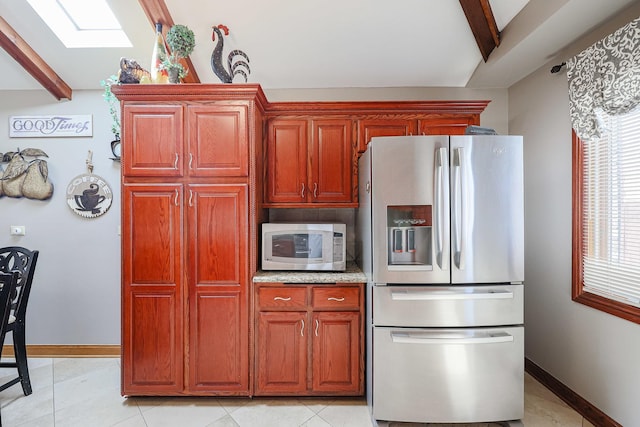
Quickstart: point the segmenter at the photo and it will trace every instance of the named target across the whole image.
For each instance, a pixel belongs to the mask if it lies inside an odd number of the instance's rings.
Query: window
[[[574,134],[573,199],[573,277],[572,296],[574,300],[636,323],[640,323],[640,107],[628,113],[614,116],[602,115],[602,127],[606,130],[601,137],[588,141],[583,141]]]
[[[105,0],[27,0],[32,7],[63,43],[67,48],[106,47],[132,47],[131,43],[125,34],[114,14]]]

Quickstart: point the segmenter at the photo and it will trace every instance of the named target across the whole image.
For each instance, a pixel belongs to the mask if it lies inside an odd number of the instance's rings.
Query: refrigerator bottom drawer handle
[[[433,291],[418,292],[404,291],[391,291],[391,299],[398,301],[411,301],[434,300],[467,300],[490,299],[513,299],[514,295],[512,292],[497,291],[483,292],[465,293],[433,290]]]
[[[513,336],[507,333],[502,333],[480,334],[469,336],[458,336],[450,334],[432,333],[418,334],[403,332],[391,332],[392,343],[411,344],[435,344],[439,345],[446,344],[489,344],[513,342]]]

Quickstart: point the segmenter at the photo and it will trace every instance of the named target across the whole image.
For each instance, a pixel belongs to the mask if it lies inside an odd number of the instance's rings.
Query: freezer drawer
[[[434,286],[377,286],[373,286],[372,305],[373,325],[378,326],[426,327],[468,327],[502,325],[518,325],[523,323],[523,285],[452,286],[448,287]]]
[[[463,423],[501,421],[522,419],[524,411],[524,327],[458,329],[430,329],[374,327],[373,374],[373,417],[378,420],[408,422]]]

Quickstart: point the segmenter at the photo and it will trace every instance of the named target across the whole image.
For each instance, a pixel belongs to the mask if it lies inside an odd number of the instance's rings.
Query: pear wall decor
[[[53,193],[53,185],[48,179],[48,166],[47,161],[39,157],[48,157],[44,151],[36,148],[27,148],[22,150],[18,149],[14,152],[7,152],[0,155],[1,163],[8,163],[4,168],[0,164],[0,196],[6,196],[14,198],[19,198],[24,197],[37,200],[46,200],[52,197]]]

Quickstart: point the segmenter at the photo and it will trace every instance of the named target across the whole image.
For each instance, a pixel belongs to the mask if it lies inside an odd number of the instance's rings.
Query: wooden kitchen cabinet
[[[364,391],[364,356],[363,293],[362,284],[300,285],[260,284],[256,290],[256,395],[362,395]]]
[[[185,195],[187,248],[186,254],[188,275],[189,317],[189,386],[192,391],[236,392],[249,389],[248,302],[248,188],[248,184],[189,184]]]
[[[161,176],[168,177],[178,177],[184,175],[182,158],[184,141],[183,120],[184,109],[181,105],[125,104],[122,109],[122,134],[123,138],[122,149],[122,175],[129,177]]]
[[[354,174],[352,141],[352,122],[348,119],[274,119],[269,121],[267,143],[267,176],[265,200],[268,207],[304,207],[313,204],[318,207],[353,203],[352,187]]]
[[[365,151],[372,137],[391,136],[428,135],[463,135],[468,125],[479,125],[480,121],[479,117],[479,113],[452,113],[450,114],[421,114],[413,115],[410,119],[404,116],[400,116],[395,118],[389,117],[382,119],[363,119],[358,121],[358,140],[357,151],[359,155]]]
[[[398,136],[417,135],[417,120],[404,118],[390,119],[363,119],[358,121],[358,153],[361,154],[366,150],[368,144],[373,137]]]
[[[457,116],[435,115],[418,120],[418,131],[420,135],[464,135],[467,127],[470,125],[480,125],[479,115],[473,115],[469,114],[465,115],[455,115]]]
[[[122,187],[122,208],[127,214],[122,218],[122,274],[123,278],[122,311],[122,388],[128,393],[180,393],[183,389],[183,349],[184,312],[182,262],[183,241],[181,231],[181,207],[175,202],[182,198],[182,187],[178,184],[127,184]]]
[[[123,114],[122,202],[122,395],[223,395],[250,396],[253,388],[250,343],[249,283],[257,264],[257,230],[265,215],[261,207],[261,174],[252,158],[261,157],[264,97],[258,85],[250,85],[123,85],[112,89],[121,102]]]

